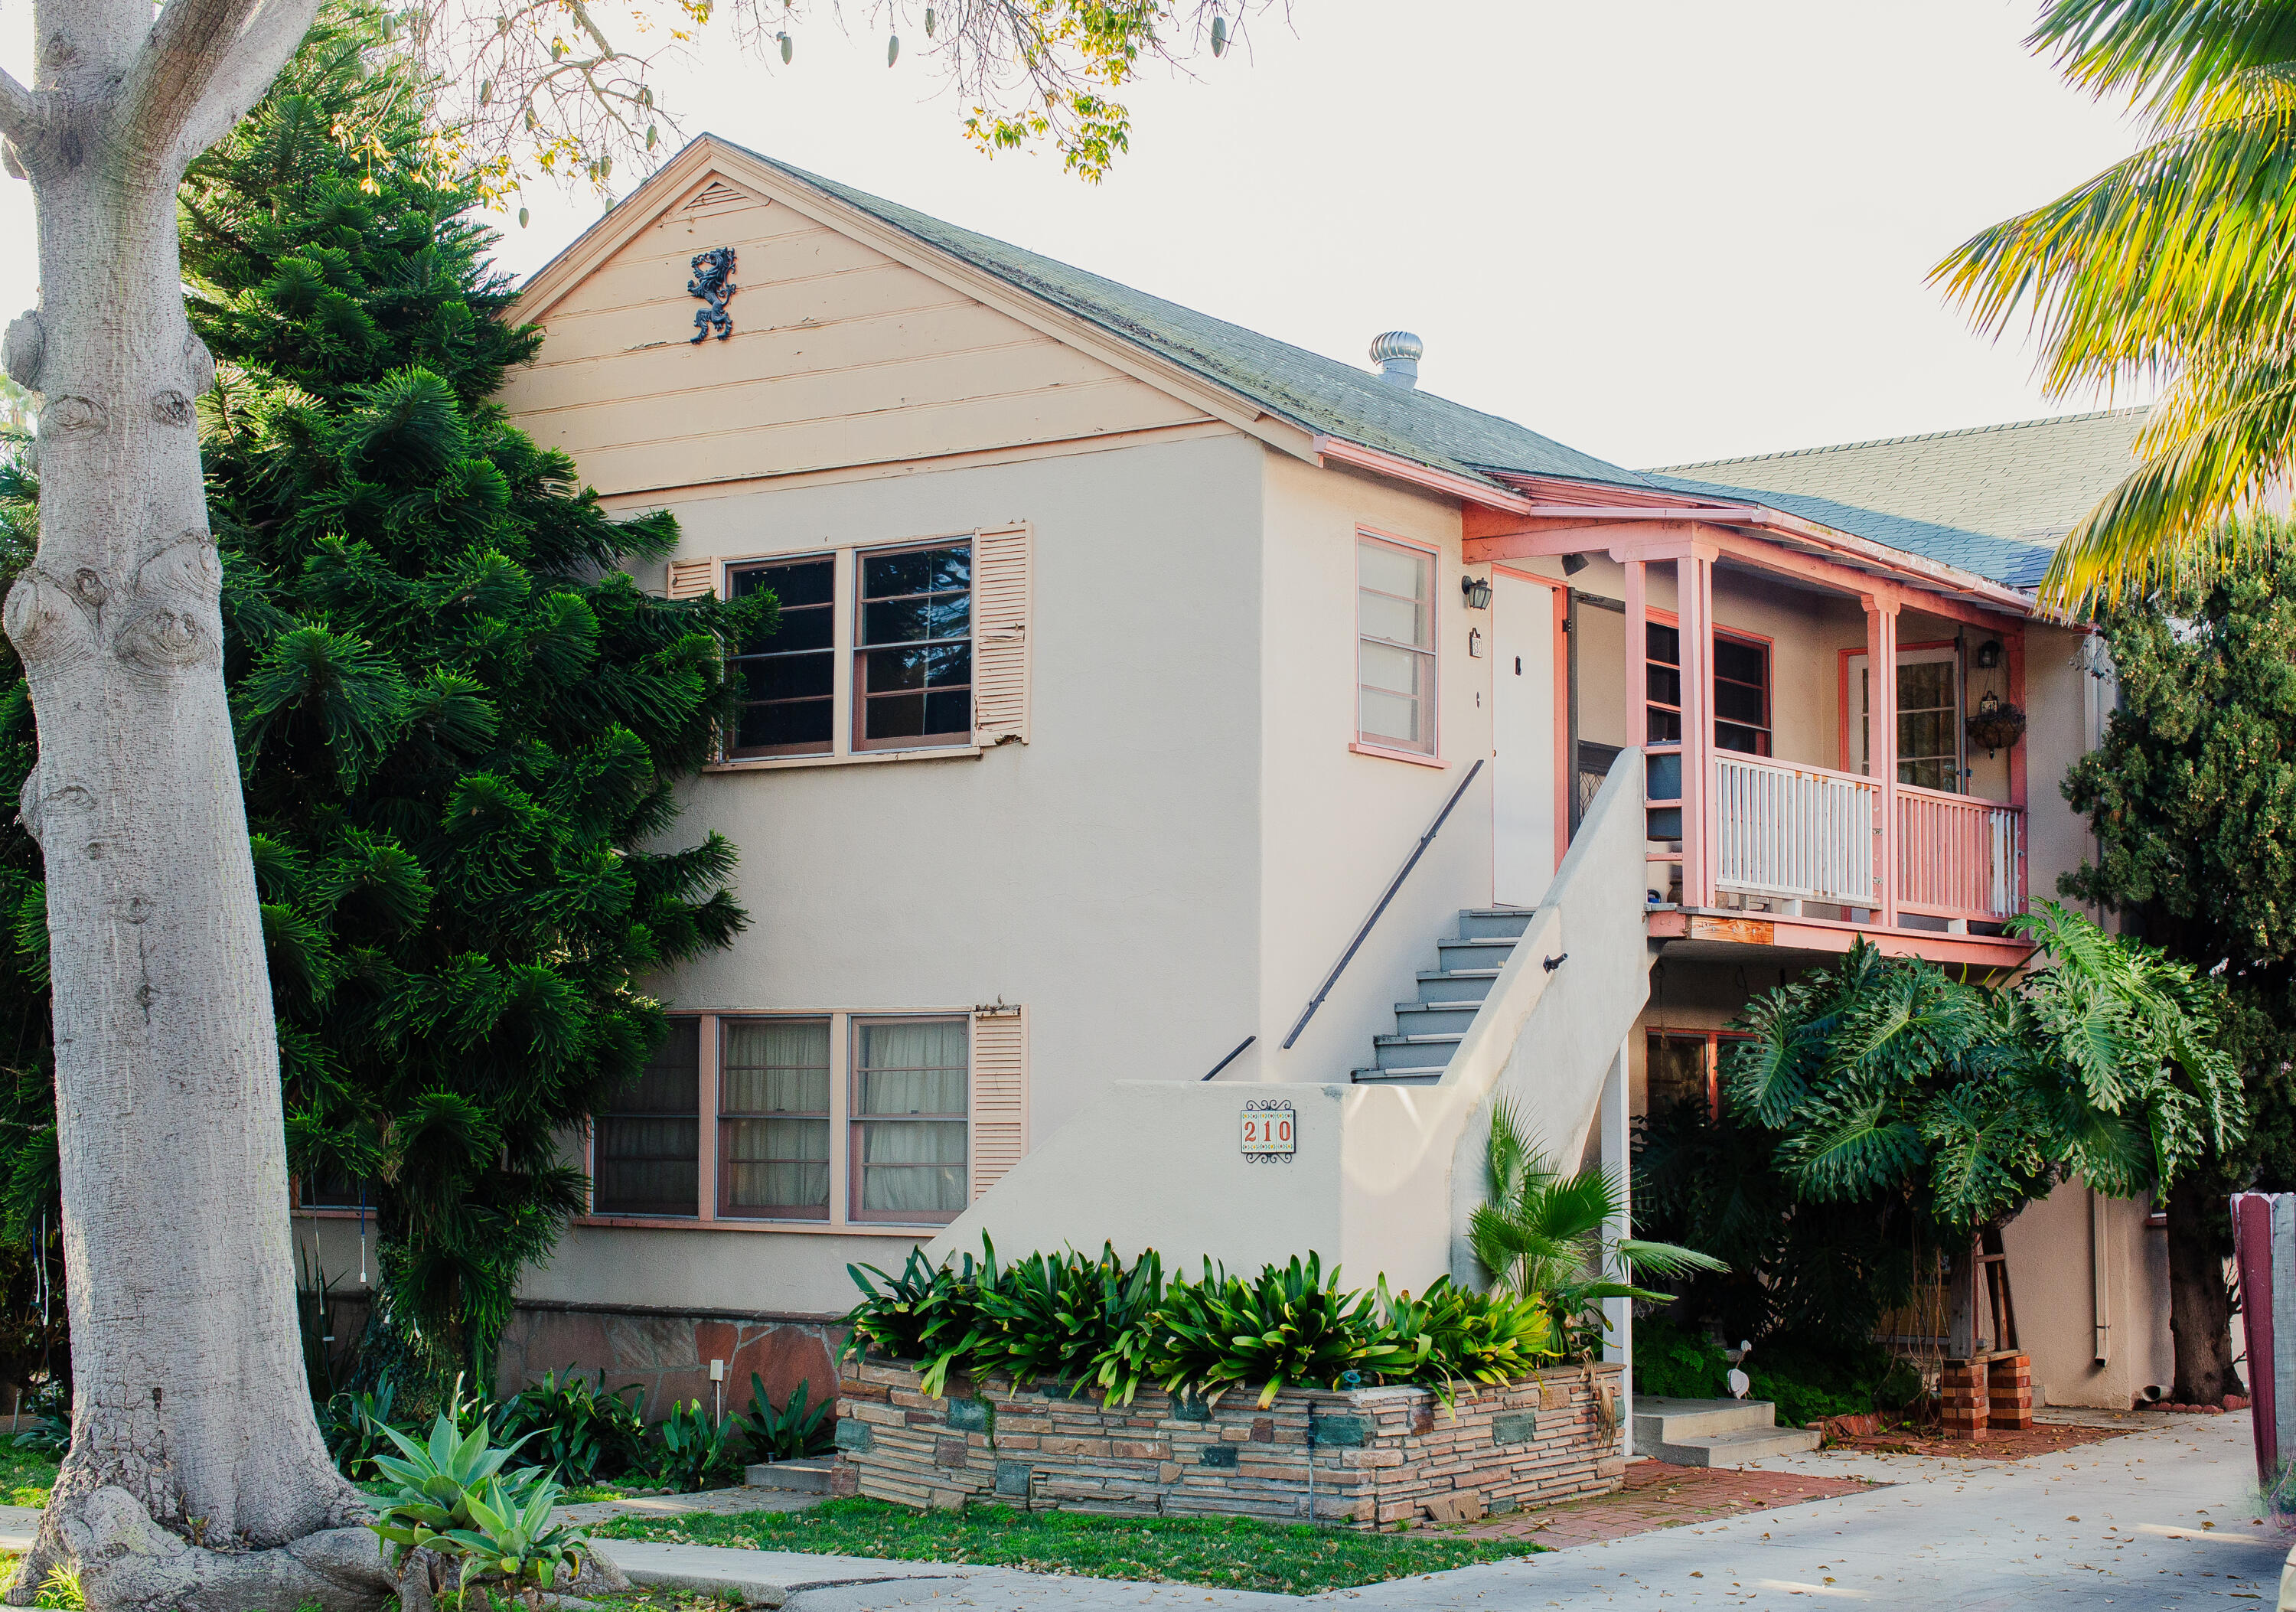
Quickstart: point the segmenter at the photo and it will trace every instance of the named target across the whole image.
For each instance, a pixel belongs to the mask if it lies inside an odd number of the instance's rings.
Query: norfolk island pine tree
[[[214,382],[213,354],[191,329],[182,300],[175,191],[187,167],[258,101],[317,15],[313,0],[36,0],[31,81],[0,70],[0,165],[33,185],[43,303],[7,326],[0,368],[38,396],[43,490],[38,545],[0,616],[24,669],[41,758],[20,794],[23,821],[40,848],[54,1008],[58,1145],[77,1389],[75,1446],[42,1526],[40,1556],[94,1563],[104,1544],[138,1542],[84,1577],[92,1604],[370,1605],[392,1585],[306,1410],[294,1332],[281,1085],[265,931],[224,677],[223,570],[204,501],[194,403]],[[524,0],[502,9],[439,3],[402,15],[401,45],[441,70],[439,158],[500,187],[537,171],[608,181],[616,157],[644,156],[659,136],[647,59],[616,42],[644,32],[625,12]],[[1126,145],[1129,115],[1110,95],[1151,59],[1201,39],[1221,50],[1232,26],[1212,0],[1110,9],[1084,0],[952,0],[929,47],[976,105],[967,133],[992,149],[1050,139],[1084,177],[1096,177]],[[706,0],[686,0],[660,39],[671,49],[709,19]],[[244,1548],[223,1554],[157,1531],[156,1517],[184,1534],[227,1537]],[[733,21],[763,26],[757,0],[740,0]],[[155,1217],[178,1232],[162,1247],[148,1233]],[[156,1324],[184,1304],[199,1324]],[[800,13],[783,7],[782,55]]]

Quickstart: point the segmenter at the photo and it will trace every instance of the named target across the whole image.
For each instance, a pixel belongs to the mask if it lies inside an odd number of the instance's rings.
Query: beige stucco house
[[[1416,389],[1416,341],[1382,337],[1378,372],[1335,363],[704,137],[685,150],[529,282],[521,306],[548,341],[501,399],[522,429],[571,455],[612,509],[674,511],[682,547],[645,584],[676,596],[771,587],[783,602],[778,635],[733,648],[750,702],[679,827],[734,838],[752,925],[732,948],[656,983],[679,1027],[645,1079],[590,1136],[594,1208],[529,1283],[507,1365],[605,1364],[678,1393],[705,1359],[817,1361],[819,1326],[851,1302],[849,1262],[896,1266],[913,1247],[1117,1245],[1248,1263],[1311,1249],[1405,1287],[1458,1267],[1488,1106],[1520,1102],[1558,1151],[1621,1160],[1630,1115],[1710,1083],[1719,1031],[1748,994],[1865,936],[1890,950],[2003,970],[2027,956],[2000,924],[2081,859],[2086,842],[2056,787],[2112,699],[2082,636],[2035,618],[2030,595],[2052,541],[2126,465],[2135,417],[2119,415],[1658,472],[1632,472]],[[2052,1399],[2118,1405],[2168,1372],[2164,1256],[2144,1208],[2065,1188],[2011,1230],[2024,1338]],[[2030,710],[2023,738],[1989,752],[1967,741],[1964,718],[1989,696]]]

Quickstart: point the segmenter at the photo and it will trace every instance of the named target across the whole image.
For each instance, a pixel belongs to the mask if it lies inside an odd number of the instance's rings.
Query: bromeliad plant
[[[1361,1381],[1431,1386],[1447,1401],[1457,1381],[1494,1384],[1524,1377],[1554,1354],[1554,1331],[1540,1298],[1476,1294],[1439,1279],[1421,1296],[1345,1289],[1314,1254],[1245,1279],[1206,1262],[1201,1280],[1165,1279],[1161,1258],[1152,1250],[1128,1266],[1109,1245],[1100,1256],[1038,1254],[1003,1265],[985,1238],[983,1257],[935,1269],[917,1252],[897,1279],[872,1267],[849,1267],[863,1300],[848,1317],[847,1354],[916,1361],[927,1393],[945,1395],[951,1373],[1065,1382],[1072,1397],[1097,1388],[1111,1404],[1131,1404],[1143,1385],[1214,1401],[1239,1386],[1259,1386],[1263,1405],[1287,1386],[1336,1387]]]

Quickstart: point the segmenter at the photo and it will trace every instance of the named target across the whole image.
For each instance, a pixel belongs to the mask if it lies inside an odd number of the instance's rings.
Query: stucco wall
[[[1260,629],[1265,636],[1260,703],[1263,755],[1261,1009],[1256,1046],[1224,1077],[1337,1082],[1373,1061],[1373,1035],[1394,1032],[1393,1004],[1415,998],[1414,973],[1435,966],[1436,938],[1455,933],[1456,910],[1491,900],[1492,771],[1486,766],[1294,1048],[1281,1051],[1282,1041],[1421,835],[1474,762],[1491,754],[1490,666],[1492,612],[1467,610],[1462,601],[1458,507],[1348,470],[1321,470],[1267,453]],[[1350,752],[1356,731],[1357,530],[1365,527],[1440,551],[1434,584],[1440,768]],[[1468,637],[1480,629],[1484,655],[1470,658]]]
[[[675,1008],[720,1011],[956,1009],[999,999],[1029,1008],[1030,1133],[1042,1139],[1118,1080],[1193,1081],[1259,1024],[1258,665],[1259,448],[1241,437],[1147,445],[993,465],[677,501],[682,555],[750,556],[906,539],[1025,519],[1034,528],[1032,741],[971,757],[711,773],[688,785],[676,843],[721,831],[742,849],[737,891],[753,921],[734,944],[649,984]],[[580,1226],[525,1284],[529,1297],[838,1313],[851,1302],[848,1261],[897,1264],[912,1240],[808,1230],[662,1230]]]

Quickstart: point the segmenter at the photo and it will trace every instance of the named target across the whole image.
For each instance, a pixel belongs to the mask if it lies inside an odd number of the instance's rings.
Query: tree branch
[[[176,170],[220,136],[261,96],[315,20],[320,0],[168,0],[134,64],[121,102],[127,136],[141,153],[165,160]]]
[[[213,144],[257,103],[296,51],[316,21],[322,0],[264,0],[262,9],[238,38],[230,54],[208,87],[178,139],[177,156],[185,163]]]
[[[31,144],[40,122],[37,98],[33,93],[4,70],[0,70],[0,135],[20,147]]]

